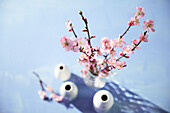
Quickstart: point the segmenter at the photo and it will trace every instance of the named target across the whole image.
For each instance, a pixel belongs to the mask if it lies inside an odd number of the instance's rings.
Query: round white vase
[[[60,90],[60,95],[64,97],[65,99],[70,100],[70,101],[75,99],[76,98],[78,93],[78,89],[76,85],[72,82],[68,81],[69,82],[65,82],[61,85]]]
[[[62,81],[65,81],[69,79],[71,75],[71,73],[68,67],[64,64],[58,64],[55,68],[54,73],[56,78]]]
[[[93,99],[93,103],[95,111],[99,113],[104,113],[108,112],[114,103],[114,100],[112,95],[109,91],[105,90],[101,90],[99,91],[94,95]]]

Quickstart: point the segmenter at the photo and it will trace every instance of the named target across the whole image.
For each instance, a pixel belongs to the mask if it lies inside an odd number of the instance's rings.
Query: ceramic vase
[[[105,90],[101,90],[97,92],[96,93],[93,98],[93,103],[95,111],[99,113],[107,113],[110,109],[114,103],[114,99],[112,95],[109,91]]]
[[[62,81],[65,81],[69,79],[71,75],[71,73],[68,67],[64,64],[58,64],[55,68],[54,73],[56,78]]]
[[[77,96],[78,92],[78,89],[76,85],[72,82],[68,81],[69,82],[65,82],[61,85],[60,90],[60,95],[64,97],[64,99],[66,99],[70,101],[74,100]]]
[[[87,72],[89,73],[85,76],[84,81],[86,85],[91,87],[94,88],[103,88],[105,86],[106,82],[106,78],[104,77],[102,77],[102,78],[94,75],[89,72]]]

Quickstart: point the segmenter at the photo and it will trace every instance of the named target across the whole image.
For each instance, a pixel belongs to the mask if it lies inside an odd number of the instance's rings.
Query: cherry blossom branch
[[[81,16],[81,17],[85,24],[85,29],[86,27],[85,31],[87,32],[88,36],[88,43],[90,46],[90,48],[92,48],[91,41],[90,33],[89,32],[88,23],[86,17],[85,19],[81,10],[79,13]]]
[[[122,58],[126,56],[126,54],[124,54],[117,59],[115,60],[118,61]]]
[[[124,37],[123,36],[127,33],[127,31],[130,29],[131,25],[129,25],[125,32],[124,31],[123,35],[120,36],[120,39]]]
[[[139,44],[143,41],[140,40],[138,44],[136,44],[134,48],[131,50],[134,51],[135,50],[138,45],[139,47]],[[147,32],[146,30],[144,33],[144,37],[147,33]]]
[[[73,28],[72,27],[72,31],[75,37],[76,39],[77,37],[77,36]]]
[[[142,41],[140,40],[138,44],[136,44],[134,48],[131,50],[133,51],[137,48]]]
[[[81,48],[80,46],[79,51],[83,53],[87,56],[88,56],[86,52],[84,52],[82,46]]]
[[[69,19],[67,24],[66,22],[66,26],[69,32],[71,32],[72,31],[76,39],[77,37],[77,36],[72,25],[71,21]]]
[[[43,86],[43,83],[45,87],[46,85],[46,87],[48,86],[44,83],[36,72],[33,72],[33,73],[39,80],[41,88],[43,91],[45,90]]]
[[[82,31],[87,32],[88,37],[88,41],[87,39],[88,43],[89,47],[90,45],[92,55],[94,55],[94,51],[91,44],[91,39],[96,37],[94,36],[90,36],[90,34],[88,26],[87,18],[84,17],[82,11],[79,12],[79,13],[81,17],[85,24],[85,30]],[[93,75],[97,75],[95,72],[95,70],[91,69],[90,71]],[[89,56],[89,58],[90,60],[92,56]],[[97,67],[96,69],[96,73],[98,71]],[[81,52],[85,53],[86,52],[80,51]],[[87,53],[86,55],[88,56]],[[90,62],[92,62],[91,60]]]
[[[133,51],[139,46],[142,41],[141,39],[137,44],[134,44],[136,45],[132,48],[132,52]],[[125,57],[126,58],[127,57],[126,54],[124,54],[115,61],[119,61],[121,58]],[[144,37],[147,33],[147,32],[146,30],[144,33]]]
[[[151,31],[155,32],[154,25],[154,21],[152,20],[143,21],[144,25],[144,30],[147,30],[143,33],[140,33],[139,36],[140,40],[136,39],[132,40],[132,44],[131,46],[125,43],[124,39],[123,38],[130,28],[135,25],[138,26],[140,25],[139,19],[144,17],[145,13],[143,8],[139,6],[137,7],[136,8],[137,12],[134,12],[134,17],[133,17],[128,21],[128,25],[129,25],[122,35],[120,35],[118,39],[113,39],[109,40],[109,38],[105,37],[101,40],[101,47],[92,48],[91,41],[92,38],[95,38],[95,36],[90,36],[87,19],[84,17],[82,11],[79,12],[80,15],[85,24],[85,29],[81,31],[86,32],[87,32],[88,37],[86,38],[85,36],[85,38],[88,43],[84,42],[82,36],[81,38],[77,38],[77,36],[70,21],[69,20],[67,26],[70,32],[71,30],[77,39],[69,38],[65,37],[67,36],[62,37],[60,41],[63,47],[66,51],[71,51],[78,52],[78,51],[82,53],[78,60],[81,64],[86,64],[84,65],[88,68],[81,70],[83,76],[88,74],[88,72],[90,72],[94,75],[102,77],[104,76],[108,76],[112,69],[118,69],[118,70],[122,69],[127,66],[125,61],[119,61],[121,58],[126,57],[124,58],[129,58],[128,54],[132,54],[134,50],[140,48],[138,47],[142,41],[147,42],[148,42],[148,35],[146,35],[147,32]],[[120,54],[120,57],[117,58],[115,57],[116,53],[115,47],[119,47],[123,49]],[[103,56],[105,58],[100,58],[99,56]],[[127,46],[123,46],[124,43]]]
[[[44,100],[50,102],[54,99],[54,100],[58,102],[58,101],[62,101],[63,97],[58,95],[52,88],[53,87],[48,86],[47,84],[42,81],[42,80],[36,72],[33,72],[33,73],[39,80],[42,91],[40,91],[38,92],[42,100]],[[46,91],[44,87],[45,86],[47,90],[48,91],[52,92],[51,98],[47,96],[45,91]]]

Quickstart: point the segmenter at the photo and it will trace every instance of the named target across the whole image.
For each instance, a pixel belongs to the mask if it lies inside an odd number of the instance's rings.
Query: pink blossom
[[[110,53],[111,57],[115,56],[116,55],[116,51],[113,49],[109,51],[111,52]]]
[[[41,99],[44,100],[47,95],[45,91],[43,91],[39,90],[38,93]]]
[[[135,39],[131,41],[132,43],[132,47],[135,47],[139,42],[139,41]],[[141,48],[137,46],[136,49],[140,49]]]
[[[148,35],[146,34],[147,35],[143,35],[141,32],[139,35],[140,40],[146,42],[148,42]]]
[[[97,65],[102,65],[104,62],[105,61],[101,58],[98,58],[97,61]]]
[[[135,17],[142,18],[140,17],[144,17],[145,13],[144,12],[144,8],[143,8],[139,6],[137,7],[136,8],[137,12],[134,13]]]
[[[111,39],[110,42],[111,47],[114,48],[118,45],[115,44],[117,43],[117,39]]]
[[[63,96],[60,96],[54,93],[50,95],[50,99],[51,98],[55,101],[59,102],[63,100]]]
[[[102,38],[101,42],[102,48],[102,50],[100,51],[105,52],[108,54],[110,53],[111,47],[110,42],[108,38],[109,37],[105,37],[103,38]]]
[[[133,44],[137,45],[139,41],[135,39],[131,41]]]
[[[131,18],[128,22],[128,25],[132,26],[136,25],[134,23],[134,18],[132,16]]]
[[[151,31],[155,32],[155,29],[153,29],[154,25],[154,20],[150,20],[150,19],[146,21],[144,21],[144,25],[143,26],[145,31],[146,28],[147,32]]]
[[[139,23],[139,19],[140,18],[136,17],[134,19],[134,25],[135,25],[139,26],[140,22]]]
[[[81,76],[84,77],[88,74],[88,69],[84,68],[81,70]]]
[[[90,66],[90,63],[88,62],[89,63],[85,63],[85,68],[86,66],[89,70]]]
[[[65,36],[61,38],[60,42],[62,45],[62,46],[65,50],[66,51],[70,51],[73,46],[73,44],[72,40],[68,38]]]
[[[74,38],[73,36],[69,39],[71,40],[73,45],[77,45],[78,43],[78,38]]]
[[[46,88],[46,90],[52,92],[53,90],[53,88],[52,87],[48,85]]]
[[[67,23],[66,21],[66,26],[69,31],[70,32],[71,32],[73,28],[72,25],[71,21],[69,19]]]
[[[127,43],[125,43],[123,38],[118,38],[116,41],[116,45],[115,46],[123,47],[121,46],[123,46],[123,42],[125,44]]]
[[[79,39],[77,38],[74,39],[72,36],[70,39],[72,42],[72,46],[71,50],[74,52],[78,52],[79,51],[78,42]]]
[[[111,49],[111,47],[109,43],[105,43],[105,45],[104,43],[101,51],[106,53],[109,54]]]
[[[82,66],[82,63],[85,63],[89,61],[89,58],[86,54],[82,53],[79,58],[78,61]]]
[[[74,46],[70,49],[74,52],[78,52],[79,51],[79,47],[75,45],[76,46]]]
[[[91,51],[90,45],[86,44],[87,45],[84,45],[83,53],[84,52],[88,55],[90,56],[92,52]]]
[[[101,44],[104,48],[105,44],[109,44],[110,41],[109,41],[108,37],[104,37],[103,39],[102,37]]]
[[[132,48],[131,46],[127,44],[127,46],[124,46],[123,49],[123,53],[126,54],[132,54],[133,53]]]
[[[126,62],[124,61],[117,61],[115,65],[115,66],[118,70],[122,69],[126,66]]]
[[[95,50],[97,54],[98,57],[98,55],[101,56],[102,54],[102,52],[100,47],[96,47]]]
[[[85,45],[86,44],[86,40],[85,42],[82,37],[78,38],[77,37],[77,42],[79,46],[81,45]]]
[[[112,58],[108,60],[108,64],[112,65],[110,66],[115,66],[116,62],[116,58]]]

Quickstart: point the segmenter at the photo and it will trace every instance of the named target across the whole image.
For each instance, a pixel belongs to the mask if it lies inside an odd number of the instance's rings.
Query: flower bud
[[[87,18],[84,18],[84,21],[87,22]]]
[[[91,38],[95,38],[97,36],[92,35],[94,36],[91,36]]]
[[[79,14],[82,15],[82,11],[80,10]]]
[[[83,29],[82,32],[87,32],[87,29]]]
[[[129,56],[124,56],[127,58],[129,58]]]
[[[88,41],[89,39],[85,37],[85,40]]]
[[[127,65],[126,64],[122,67],[126,67]]]
[[[124,55],[123,51],[119,54],[122,56]]]
[[[69,29],[69,32],[73,31],[71,30],[73,29]]]

